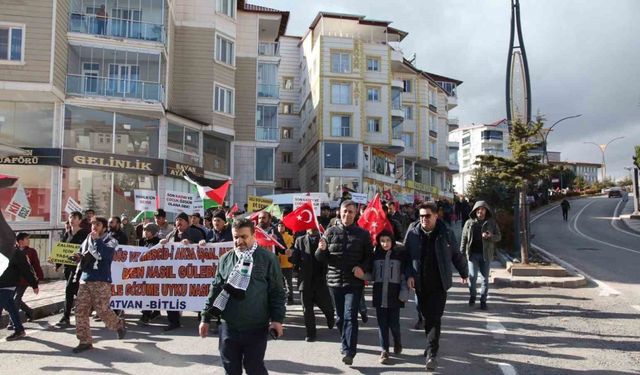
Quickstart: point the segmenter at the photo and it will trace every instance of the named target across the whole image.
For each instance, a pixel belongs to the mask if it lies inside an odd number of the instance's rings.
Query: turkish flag
[[[370,232],[372,243],[376,245],[376,236],[384,230],[388,231],[393,234],[393,230],[391,225],[387,218],[385,213],[382,207],[379,193],[377,193],[372,201],[363,212],[357,223],[357,225]]]
[[[259,246],[266,248],[271,248],[273,245],[282,249],[286,249],[286,247],[278,242],[275,237],[269,234],[260,227],[261,226],[255,225],[255,238]]]
[[[283,218],[283,224],[295,233],[298,232],[305,231],[309,229],[315,229],[320,230],[320,226],[314,213],[314,208],[311,201],[307,201],[296,209]]]

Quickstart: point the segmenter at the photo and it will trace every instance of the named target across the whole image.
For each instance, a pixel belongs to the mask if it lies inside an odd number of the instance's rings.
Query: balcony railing
[[[261,56],[279,56],[279,43],[275,42],[261,42],[258,46],[258,55]]]
[[[70,16],[69,31],[94,35],[101,35],[109,37],[123,38],[159,42],[164,42],[164,25],[160,24],[109,17],[101,18],[93,14],[71,13]]]
[[[97,96],[130,99],[135,99],[147,101],[163,101],[164,95],[164,90],[161,84],[154,82],[148,82],[136,80],[123,79],[103,77],[75,75],[69,74],[67,78],[66,93],[70,94],[88,96]]]
[[[257,90],[257,94],[259,98],[269,98],[278,99],[279,97],[279,85],[267,84],[258,84]]]
[[[277,141],[278,139],[279,130],[276,126],[276,128],[271,128],[259,127],[260,126],[256,127],[256,140],[263,141]]]

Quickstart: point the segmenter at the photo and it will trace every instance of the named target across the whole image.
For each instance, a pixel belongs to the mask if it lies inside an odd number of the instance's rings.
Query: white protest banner
[[[356,203],[361,204],[367,204],[368,201],[366,193],[351,193],[352,200]]]
[[[82,206],[71,197],[68,197],[68,199],[64,210],[69,216],[73,211],[81,212],[83,211]]]
[[[294,195],[293,198],[293,210],[297,209],[297,208],[303,204],[308,201],[312,202],[314,208],[314,212],[316,216],[320,216],[321,208],[320,210],[321,205],[321,201],[320,197],[314,197],[303,194],[301,195]]]
[[[203,218],[204,216],[204,202],[200,196],[194,194],[194,199],[193,203],[192,212],[189,213],[192,214],[198,212]]]
[[[156,211],[156,193],[154,190],[150,190],[134,189],[135,209],[137,211]]]
[[[16,219],[26,220],[29,216],[31,212],[31,208],[27,198],[26,193],[22,185],[18,185],[18,186],[13,196],[6,209],[6,212],[16,217]]]
[[[194,195],[190,193],[185,193],[173,191],[166,191],[165,198],[165,205],[164,209],[168,212],[177,213],[185,212],[188,214],[192,214],[193,208]]]
[[[114,309],[190,311],[198,311],[202,310],[209,292],[210,286],[217,271],[219,259],[223,254],[233,249],[233,242],[214,243],[210,243],[203,247],[196,245],[184,245],[180,243],[170,243],[163,245],[157,245],[151,248],[128,246],[118,246],[114,255],[111,268],[112,278],[112,295],[109,306]]]

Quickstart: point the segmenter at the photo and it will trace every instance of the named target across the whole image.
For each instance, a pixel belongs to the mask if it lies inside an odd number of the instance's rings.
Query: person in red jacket
[[[41,280],[44,278],[43,272],[40,264],[37,251],[30,247],[30,237],[28,233],[20,232],[16,237],[17,246],[19,250],[23,251],[26,256],[38,279]],[[14,298],[16,309],[24,311],[29,322],[33,321],[33,311],[22,299],[29,286],[29,283],[23,276],[16,287]]]

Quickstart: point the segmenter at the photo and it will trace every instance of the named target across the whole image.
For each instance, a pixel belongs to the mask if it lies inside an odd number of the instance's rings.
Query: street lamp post
[[[598,148],[601,152],[602,158],[602,182],[604,182],[606,175],[606,166],[605,153],[608,146],[608,145],[617,140],[623,139],[624,137],[625,136],[622,136],[611,139],[607,143],[603,144],[598,144],[594,142],[583,142],[586,144],[592,144],[598,147]]]
[[[543,137],[543,164],[548,164],[547,143],[547,138],[550,133],[555,126],[561,122],[568,119],[576,118],[582,116],[582,114],[577,114],[579,115],[568,116],[561,119],[557,121],[553,124],[547,129],[546,128],[546,133],[540,133]]]

